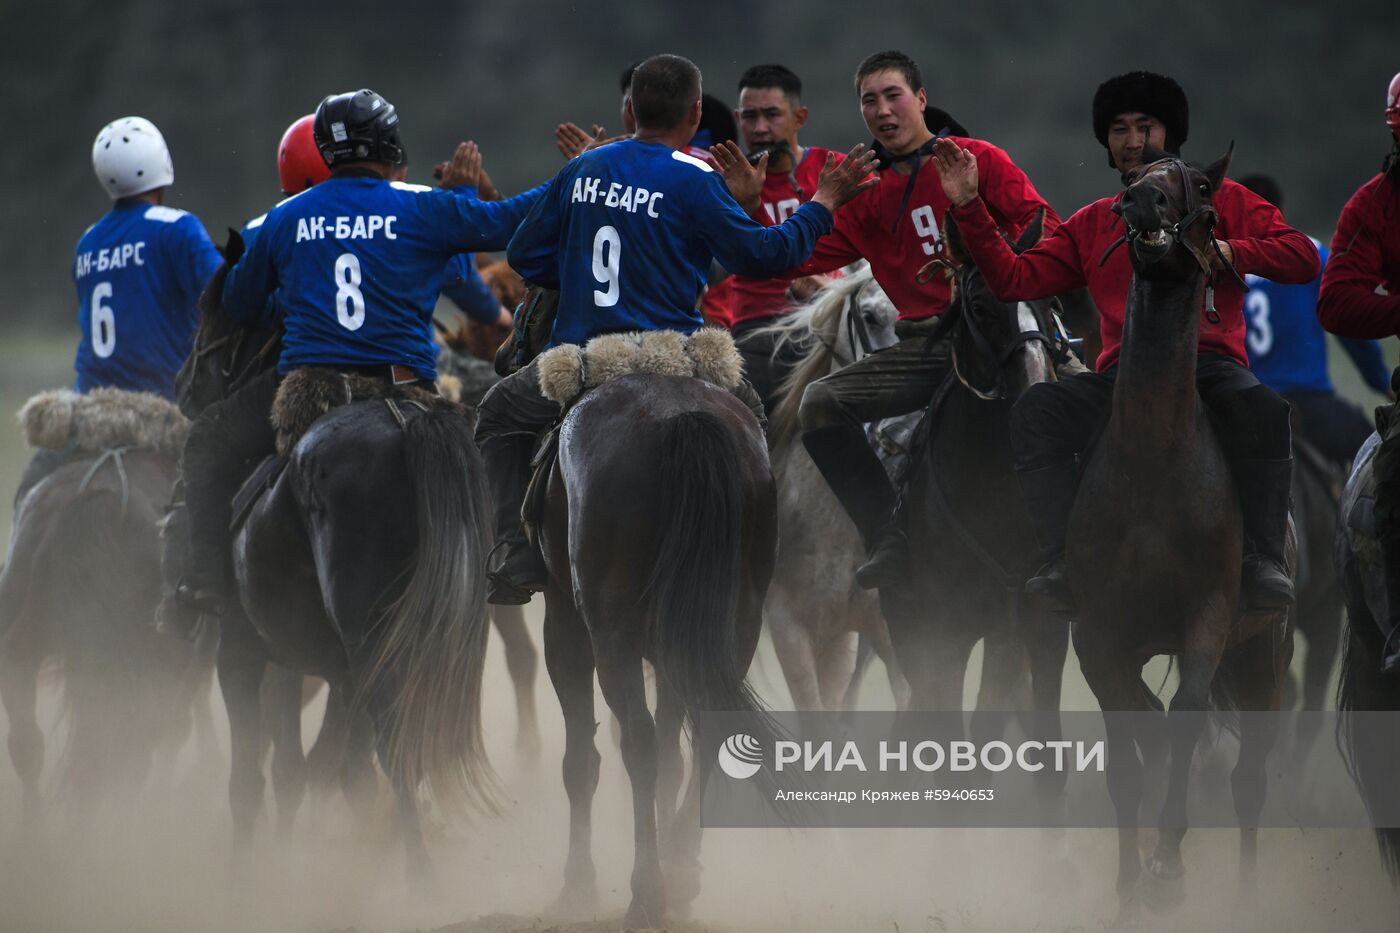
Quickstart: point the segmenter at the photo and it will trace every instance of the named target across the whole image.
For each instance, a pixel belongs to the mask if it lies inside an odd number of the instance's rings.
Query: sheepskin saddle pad
[[[18,418],[30,446],[59,450],[72,449],[95,453],[122,448],[150,450],[173,460],[180,457],[190,424],[175,404],[153,393],[130,391],[114,388],[99,388],[83,394],[67,389],[45,391],[30,398],[19,410]]]
[[[444,408],[458,411],[466,417],[466,409],[434,391],[415,384],[395,385],[388,379],[356,373],[346,373],[330,368],[308,367],[295,370],[283,379],[274,402],[271,420],[277,435],[277,450],[280,456],[286,457],[317,419],[333,409],[356,401],[375,400],[410,403],[423,409]]]
[[[704,327],[689,336],[668,330],[616,333],[592,338],[585,346],[561,345],[544,352],[538,359],[538,375],[541,392],[565,408],[584,392],[617,377],[634,374],[693,376],[732,391],[743,378],[743,362],[729,333],[719,328]]]

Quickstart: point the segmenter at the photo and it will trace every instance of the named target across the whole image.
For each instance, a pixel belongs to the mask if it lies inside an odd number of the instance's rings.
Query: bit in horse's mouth
[[[1166,230],[1159,230],[1151,233],[1139,233],[1136,238],[1137,242],[1142,245],[1155,248],[1163,248],[1169,246],[1171,241],[1171,237]]]

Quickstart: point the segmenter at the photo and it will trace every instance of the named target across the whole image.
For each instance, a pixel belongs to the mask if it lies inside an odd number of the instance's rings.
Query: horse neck
[[[824,338],[794,367],[791,376],[791,388],[774,409],[770,417],[769,432],[772,449],[775,455],[785,451],[797,437],[800,420],[799,412],[801,400],[806,389],[810,384],[842,368],[832,348],[840,333],[839,328],[831,341]]]
[[[1134,275],[1127,300],[1124,332],[1108,432],[1109,441],[1123,455],[1144,457],[1157,463],[1179,457],[1194,447],[1199,403],[1196,386],[1196,374],[1203,279],[1198,272],[1183,281],[1152,281]]]

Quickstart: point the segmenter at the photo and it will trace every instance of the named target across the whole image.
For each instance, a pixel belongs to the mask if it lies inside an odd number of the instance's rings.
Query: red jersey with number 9
[[[935,275],[922,285],[915,280],[918,272],[940,249],[944,217],[951,205],[942,188],[936,164],[931,156],[924,157],[905,200],[911,176],[888,169],[880,173],[879,183],[836,211],[833,232],[820,240],[810,260],[787,274],[791,277],[828,272],[862,258],[868,259],[875,278],[899,311],[899,319],[921,319],[942,313],[950,303],[951,285],[943,275]],[[1061,219],[1035,189],[1024,172],[1015,165],[1005,151],[982,140],[949,137],[974,155],[978,164],[980,194],[997,226],[1014,238],[1045,209],[1044,236],[1052,233]]]
[[[804,147],[802,158],[793,172],[771,170],[767,172],[761,196],[761,207],[765,223],[776,224],[785,221],[800,204],[810,200],[817,188],[819,176],[825,165],[828,154],[834,154],[838,162],[844,158],[843,154],[817,147]],[[736,275],[732,277],[733,287],[733,323],[771,318],[787,313],[792,307],[787,295],[788,279],[755,279]]]

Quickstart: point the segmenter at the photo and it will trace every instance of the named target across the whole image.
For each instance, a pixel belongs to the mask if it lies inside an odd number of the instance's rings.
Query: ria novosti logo
[[[718,752],[718,762],[722,771],[731,778],[742,780],[750,778],[760,770],[763,760],[763,750],[760,742],[749,734],[737,733],[728,738],[721,746]]]

